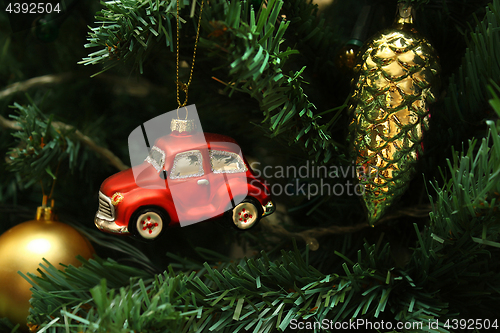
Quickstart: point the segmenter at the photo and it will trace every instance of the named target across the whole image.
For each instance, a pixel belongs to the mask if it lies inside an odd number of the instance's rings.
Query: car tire
[[[253,228],[260,220],[262,216],[262,209],[260,204],[255,199],[251,198],[246,198],[238,204],[232,209],[228,211],[228,217],[232,226],[239,230],[247,230]]]
[[[134,213],[129,223],[130,228],[135,236],[137,236],[144,240],[149,241],[155,240],[159,238],[164,232],[165,228],[167,228],[170,221],[168,217],[162,210],[155,207],[146,207],[140,209]]]

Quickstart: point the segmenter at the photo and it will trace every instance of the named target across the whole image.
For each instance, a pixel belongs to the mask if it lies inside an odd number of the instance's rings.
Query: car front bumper
[[[101,230],[109,233],[126,235],[130,233],[127,227],[125,226],[119,226],[113,221],[108,221],[103,219],[96,216],[94,221],[97,228]]]
[[[94,221],[97,228],[101,230],[109,233],[118,234],[129,234],[127,227],[116,224],[116,217],[115,206],[112,202],[110,198],[100,191],[99,194],[99,206]]]

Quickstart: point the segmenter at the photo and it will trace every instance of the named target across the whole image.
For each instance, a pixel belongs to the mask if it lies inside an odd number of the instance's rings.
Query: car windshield
[[[163,168],[165,160],[165,152],[159,148],[155,146],[154,145],[151,149],[149,154],[145,161],[149,163],[159,172]]]

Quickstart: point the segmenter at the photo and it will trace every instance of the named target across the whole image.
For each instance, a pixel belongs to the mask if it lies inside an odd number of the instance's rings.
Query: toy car
[[[239,229],[249,229],[258,223],[261,218],[274,212],[275,207],[271,199],[268,185],[252,171],[235,141],[228,136],[206,133],[189,134],[173,132],[158,139],[153,147],[149,148],[149,154],[143,163],[139,165],[111,176],[102,183],[99,194],[99,207],[95,217],[95,225],[103,231],[120,234],[134,234],[146,239],[157,239],[167,227],[184,226],[226,215],[232,225]]]

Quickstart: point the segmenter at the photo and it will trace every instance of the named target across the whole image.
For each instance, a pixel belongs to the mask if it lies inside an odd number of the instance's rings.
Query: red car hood
[[[112,196],[115,192],[125,193],[140,187],[148,187],[152,186],[157,187],[165,187],[165,181],[161,179],[157,171],[148,163],[144,163],[140,165],[120,172],[111,176],[104,181],[101,186],[101,192],[108,196]]]

